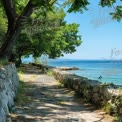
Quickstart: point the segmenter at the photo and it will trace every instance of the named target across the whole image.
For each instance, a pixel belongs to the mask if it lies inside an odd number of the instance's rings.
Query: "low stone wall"
[[[55,78],[67,87],[71,88],[78,92],[83,96],[86,101],[93,103],[97,105],[104,105],[109,104],[110,106],[109,105],[110,112],[111,114],[115,114],[121,116],[122,116],[122,94],[116,92],[116,90],[112,87],[116,87],[115,86],[111,86],[106,84],[102,84],[102,83],[96,80],[91,80],[87,78],[78,76],[70,73],[66,71],[62,71],[58,69],[53,69],[54,74]]]
[[[14,106],[14,99],[18,89],[19,85],[19,80],[16,68],[14,64],[8,64],[10,65],[2,66],[1,65],[0,72],[0,122],[6,122],[6,117],[9,113],[9,109],[13,106]]]

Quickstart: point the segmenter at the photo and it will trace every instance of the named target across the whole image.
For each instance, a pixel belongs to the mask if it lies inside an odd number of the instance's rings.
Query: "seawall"
[[[19,84],[19,80],[16,68],[14,64],[7,64],[9,65],[1,66],[0,69],[0,122],[6,122],[6,118],[9,113],[9,109],[13,106],[14,106],[14,100],[18,90]]]
[[[81,95],[84,99],[85,100],[99,106],[104,105],[109,105],[109,113],[113,115],[121,116],[122,118],[122,95],[119,90],[115,89],[116,86],[115,86],[108,84],[103,84],[100,82],[96,80],[91,80],[87,78],[78,76],[70,73],[66,71],[63,71],[59,69],[53,69],[54,75],[57,80],[65,86],[69,88],[73,89],[77,92],[81,94]]]

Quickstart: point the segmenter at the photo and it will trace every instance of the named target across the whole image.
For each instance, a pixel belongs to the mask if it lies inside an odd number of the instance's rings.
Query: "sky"
[[[108,14],[113,11],[114,11],[114,8],[103,8],[99,6],[97,1],[100,1],[98,0],[91,0],[91,5],[88,6],[89,11],[84,11],[84,13],[83,14],[79,13],[75,13],[67,14],[67,17],[66,15],[65,19],[67,22],[68,23],[75,23],[80,24],[79,28],[79,32],[78,34],[82,36],[82,44],[78,47],[76,52],[72,54],[66,54],[65,53],[64,58],[69,59],[109,59],[122,59],[122,21],[120,22],[115,21],[117,20],[112,20],[110,15]],[[122,6],[122,2],[117,3],[120,5],[121,4]]]

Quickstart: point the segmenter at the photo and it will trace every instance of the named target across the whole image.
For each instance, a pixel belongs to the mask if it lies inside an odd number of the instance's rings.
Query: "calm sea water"
[[[76,67],[80,69],[78,70],[71,71],[71,72],[80,76],[83,76],[94,80],[98,80],[98,77],[101,76],[102,76],[102,79],[98,81],[104,82],[103,83],[107,82],[105,83],[113,83],[117,85],[122,85],[122,61],[116,61],[106,60],[108,61],[104,60],[52,60],[47,63],[51,66],[63,66]]]
[[[48,60],[48,65],[57,67],[61,66],[76,67],[80,69],[78,70],[70,71],[73,73],[77,75],[86,77],[90,79],[97,80],[98,80],[99,75],[100,76],[102,76],[102,79],[98,81],[104,82],[103,83],[107,82],[105,83],[113,83],[117,85],[122,85],[122,60],[120,61],[103,60]],[[30,58],[29,58],[25,60],[23,60],[24,63],[31,62]]]

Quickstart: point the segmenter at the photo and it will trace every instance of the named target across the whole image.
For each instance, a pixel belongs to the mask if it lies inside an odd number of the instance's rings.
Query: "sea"
[[[78,70],[71,70],[70,72],[79,76],[87,77],[87,78],[95,80],[98,80],[103,83],[113,83],[117,85],[122,86],[122,60],[80,60],[64,59],[57,59],[53,60],[48,60],[47,63],[49,66],[60,67],[76,67],[80,69]],[[24,62],[28,63],[27,62],[26,59]],[[99,77],[102,77],[100,80]]]

